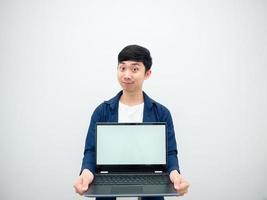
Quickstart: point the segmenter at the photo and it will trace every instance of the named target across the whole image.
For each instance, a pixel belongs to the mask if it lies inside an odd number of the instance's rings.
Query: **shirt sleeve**
[[[168,149],[167,167],[169,173],[174,170],[177,170],[180,174],[179,164],[177,154],[178,154],[176,141],[174,127],[172,118],[170,112],[166,107],[163,112],[162,111],[164,120],[167,124],[167,142],[168,146],[167,151]]]
[[[89,169],[92,173],[95,173],[96,167],[96,162],[95,143],[95,134],[96,122],[99,122],[101,118],[102,109],[103,105],[101,105],[96,108],[91,117],[91,119],[88,131],[86,138],[84,152],[83,160],[82,161],[82,165],[80,173],[85,169]]]

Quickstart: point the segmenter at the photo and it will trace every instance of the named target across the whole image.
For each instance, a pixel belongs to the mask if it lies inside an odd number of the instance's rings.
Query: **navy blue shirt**
[[[84,154],[81,171],[81,173],[83,169],[88,169],[95,174],[96,163],[95,146],[95,132],[96,122],[118,122],[118,111],[119,101],[122,94],[121,90],[116,96],[109,100],[104,102],[98,106],[95,110],[92,115],[91,120],[88,131],[85,144]],[[169,174],[173,170],[180,172],[179,167],[177,155],[177,148],[175,136],[174,128],[171,115],[168,109],[164,106],[156,102],[143,92],[144,100],[143,122],[167,122],[167,140],[168,148],[167,167]]]

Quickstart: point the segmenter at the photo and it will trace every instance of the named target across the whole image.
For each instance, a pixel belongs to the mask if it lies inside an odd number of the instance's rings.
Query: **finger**
[[[181,185],[179,186],[181,190],[185,190],[186,188],[186,191],[189,187],[189,183],[187,182],[183,182],[179,184]]]
[[[86,191],[88,189],[89,183],[90,182],[89,177],[85,176],[87,177],[83,177],[82,188],[83,191]]]
[[[181,196],[187,193],[188,191],[188,189],[180,189],[178,190],[177,191],[178,195],[180,196],[181,194]]]
[[[186,185],[182,185],[184,184],[180,185],[180,188],[176,191],[180,194],[178,195],[183,195],[187,193],[188,193],[188,189],[189,185],[188,184]]]
[[[179,194],[183,196],[184,195],[189,192],[187,191],[189,190],[182,190],[178,192]]]
[[[175,181],[174,179],[173,185],[174,183],[174,188],[177,190],[179,190],[181,186],[180,187],[181,184],[180,179],[176,179]]]
[[[74,185],[75,191],[77,193],[81,195],[82,193],[82,186],[80,185]]]
[[[81,196],[82,192],[82,179],[80,176],[75,183],[73,187],[74,187],[77,194],[78,192]]]
[[[174,183],[174,188],[177,190],[181,189],[180,188],[179,183]]]
[[[181,182],[181,177],[179,176],[170,176],[170,179],[172,183],[179,182]]]
[[[177,192],[180,194],[185,193],[188,191],[188,188],[180,188],[178,190],[177,188]]]
[[[75,192],[81,195],[82,195],[82,191],[81,188],[75,188]]]

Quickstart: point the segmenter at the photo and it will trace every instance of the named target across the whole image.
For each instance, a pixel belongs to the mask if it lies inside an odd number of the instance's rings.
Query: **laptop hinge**
[[[157,174],[162,173],[162,171],[155,171],[153,172]]]
[[[100,174],[106,174],[110,172],[107,171],[100,171]]]

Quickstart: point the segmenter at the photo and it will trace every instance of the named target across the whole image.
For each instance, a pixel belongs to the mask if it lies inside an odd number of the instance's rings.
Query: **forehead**
[[[144,66],[142,62],[138,61],[134,61],[128,60],[130,61],[122,61],[118,64],[123,65],[131,65]]]

